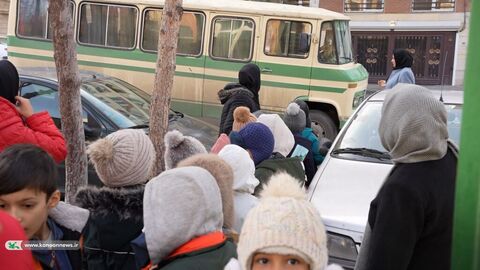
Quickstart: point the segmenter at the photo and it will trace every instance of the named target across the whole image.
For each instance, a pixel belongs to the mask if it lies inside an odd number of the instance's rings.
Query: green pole
[[[471,0],[472,4],[470,20],[470,28],[467,55],[467,66],[465,78],[464,103],[461,135],[460,154],[456,187],[456,197],[454,219],[453,247],[452,256],[452,270],[480,270],[480,141],[479,137],[480,131],[480,122],[478,118],[480,115],[480,80],[479,76],[480,68],[480,0]]]

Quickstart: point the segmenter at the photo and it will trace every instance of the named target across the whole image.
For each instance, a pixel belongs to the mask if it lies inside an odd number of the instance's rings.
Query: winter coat
[[[220,241],[212,240],[210,236],[217,233],[206,235],[193,239],[180,247],[171,255],[165,260],[158,265],[158,269],[165,270],[202,270],[206,269],[211,270],[223,270],[231,258],[237,258],[236,246],[232,242],[227,240],[225,236],[221,234],[223,238]]]
[[[35,269],[51,270],[73,270],[82,269],[82,257],[80,249],[76,250],[33,250],[32,253],[36,264]],[[52,240],[73,241],[79,241],[81,237],[80,232],[61,226],[51,218],[48,218],[47,223],[52,233]]]
[[[447,153],[442,159],[411,163],[399,163],[394,166],[387,179],[370,206],[367,230],[357,264],[356,270],[374,270],[378,269],[401,270],[434,269],[439,270],[450,269],[455,183],[457,158],[452,150],[448,149]]]
[[[385,89],[390,89],[392,88],[399,83],[415,84],[415,77],[413,72],[411,68],[409,67],[405,67],[405,68],[393,70],[388,79],[386,83]]]
[[[312,146],[312,142],[306,138],[303,137],[299,134],[294,134],[295,142],[296,144],[292,151],[288,156],[289,157],[292,155],[295,150],[297,145],[298,145],[302,146],[308,150],[307,154],[303,160],[303,166],[304,164],[306,178],[307,180],[305,184],[307,188],[308,187],[314,176],[317,170],[313,156]]]
[[[234,120],[233,113],[236,108],[240,106],[244,106],[249,108],[252,113],[260,109],[260,106],[256,103],[254,99],[255,95],[248,89],[240,84],[234,83],[230,83],[225,86],[225,88],[220,90],[218,94],[220,101],[223,105],[219,128],[219,134],[223,133],[228,134],[231,132]]]
[[[55,125],[48,112],[42,112],[36,113],[24,120],[13,104],[0,96],[0,152],[9,146],[15,144],[33,144],[38,146],[43,149],[51,155],[58,164],[65,159],[67,152],[64,138],[61,133]]]
[[[305,183],[305,173],[304,169],[302,165],[302,161],[298,157],[286,158],[279,153],[275,153],[268,159],[263,161],[256,166],[255,176],[261,183],[256,187],[254,195],[258,196],[263,188],[263,185],[267,183],[273,174],[282,171],[286,172],[297,179],[303,186]]]
[[[309,140],[312,144],[311,148],[314,160],[316,166],[319,166],[322,162],[324,160],[324,156],[321,155],[319,151],[320,146],[319,145],[319,141],[317,137],[313,132],[313,128],[305,128],[301,133],[300,135],[305,138]]]
[[[134,254],[129,243],[141,234],[143,226],[143,201],[144,185],[131,186],[133,187],[115,188],[104,187],[100,188],[89,186],[78,191],[75,201],[79,206],[90,211],[90,217],[83,232],[84,240],[84,263],[86,268],[91,269],[136,269]]]

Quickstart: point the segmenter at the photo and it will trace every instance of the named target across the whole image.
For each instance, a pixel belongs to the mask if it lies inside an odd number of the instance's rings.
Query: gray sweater
[[[406,67],[401,69],[393,70],[388,79],[386,84],[385,89],[389,89],[393,88],[396,84],[400,83],[415,84],[415,77],[413,72],[411,68],[410,67]]]

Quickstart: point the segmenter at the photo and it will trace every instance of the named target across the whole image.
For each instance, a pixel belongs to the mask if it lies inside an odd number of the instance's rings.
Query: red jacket
[[[14,144],[33,144],[39,146],[51,155],[57,163],[62,162],[66,157],[67,150],[63,136],[55,125],[48,112],[44,112],[36,113],[24,120],[23,119],[16,109],[15,106],[5,99],[0,96],[0,153],[6,148]]]

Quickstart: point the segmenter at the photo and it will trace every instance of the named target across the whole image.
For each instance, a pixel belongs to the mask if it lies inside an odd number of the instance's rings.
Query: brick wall
[[[320,8],[328,9],[329,10],[342,13],[344,12],[343,1],[344,0],[320,0]]]
[[[410,13],[411,11],[412,0],[384,0],[384,12],[387,13]]]

